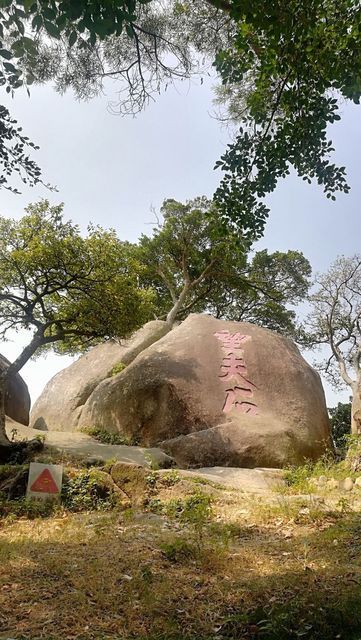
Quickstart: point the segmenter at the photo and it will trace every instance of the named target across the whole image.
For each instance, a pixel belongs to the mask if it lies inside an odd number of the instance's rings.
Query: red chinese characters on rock
[[[217,339],[222,343],[222,348],[224,355],[221,366],[219,377],[224,382],[234,381],[234,386],[225,389],[226,395],[223,407],[223,413],[229,413],[233,408],[242,413],[253,415],[258,415],[258,406],[247,398],[252,398],[256,385],[248,378],[246,364],[244,358],[244,350],[241,348],[245,342],[251,340],[251,336],[242,334],[238,332],[233,334],[228,331],[221,331],[214,334]]]

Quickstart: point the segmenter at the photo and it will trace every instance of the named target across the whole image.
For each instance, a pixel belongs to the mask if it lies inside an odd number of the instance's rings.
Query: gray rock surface
[[[58,432],[52,431],[41,433],[37,430],[24,426],[9,419],[6,420],[6,431],[9,438],[12,438],[14,429],[16,430],[15,440],[31,440],[36,437],[43,436],[45,440],[45,446],[68,455],[75,456],[83,459],[85,463],[93,460],[97,465],[101,461],[116,460],[121,462],[141,465],[148,468],[156,468],[161,467],[168,468],[172,466],[173,462],[170,457],[158,448],[149,448],[133,446],[119,445],[111,445],[101,444],[91,437],[85,434],[78,432]]]
[[[156,448],[130,447],[119,445],[102,445],[89,436],[78,432],[71,433],[59,432],[46,432],[42,435],[45,439],[45,447],[82,458],[85,463],[99,465],[102,461],[117,460],[111,471],[111,475],[116,484],[128,495],[127,480],[131,482],[132,488],[136,487],[138,494],[136,498],[142,497],[141,485],[145,480],[145,470],[152,466],[159,467],[164,466],[164,469],[157,469],[156,474],[170,473],[168,467],[172,465],[172,460],[160,450]],[[193,470],[176,469],[178,474],[185,478],[194,477],[217,484],[221,486],[251,494],[272,494],[280,485],[284,484],[282,471],[278,469],[252,469],[213,467]],[[9,438],[13,429],[17,430],[16,439],[31,439],[39,435],[38,431],[19,424],[8,418],[6,428]]]
[[[211,467],[207,468],[202,468],[194,470],[176,470],[183,477],[194,477],[233,489],[248,493],[253,493],[260,494],[272,492],[284,484],[282,473],[279,469],[274,469],[256,468],[252,469],[225,467]],[[158,474],[168,473],[166,470],[159,470]]]
[[[145,325],[128,340],[121,343],[113,339],[95,346],[68,367],[54,376],[49,382],[33,407],[31,414],[31,427],[39,430],[72,431],[77,430],[80,416],[84,405],[91,394],[102,381],[111,375],[113,367],[121,362],[128,364],[144,349],[164,335],[170,329],[164,321],[151,321]]]
[[[354,483],[352,479],[353,478],[347,477],[342,482],[341,486],[342,490],[347,491],[352,491],[354,484]]]
[[[31,402],[28,388],[26,384],[19,373],[17,373],[9,379],[6,389],[5,404],[5,412],[7,416],[24,425],[29,425],[29,415]],[[5,357],[0,354],[0,370],[3,371],[10,363]]]
[[[333,448],[324,394],[319,375],[302,357],[294,343],[275,333],[252,324],[217,320],[207,315],[192,314],[181,324],[140,354],[122,373],[99,384],[85,403],[79,419],[79,425],[101,427],[138,441],[145,446],[160,446],[174,458],[180,466],[202,467],[215,466],[252,467],[280,467],[290,464],[302,463],[306,459],[316,459],[328,449]]]

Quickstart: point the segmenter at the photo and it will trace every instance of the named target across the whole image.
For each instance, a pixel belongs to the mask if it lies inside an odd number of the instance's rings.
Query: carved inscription
[[[251,336],[242,334],[239,332],[232,334],[228,331],[221,331],[214,334],[217,339],[222,343],[222,350],[224,354],[221,365],[219,377],[222,381],[229,384],[225,391],[225,399],[223,407],[223,412],[228,413],[233,409],[251,415],[258,415],[258,408],[255,402],[249,400],[253,395],[256,385],[249,379],[246,364],[244,358],[244,351],[242,348],[245,342],[251,340]]]

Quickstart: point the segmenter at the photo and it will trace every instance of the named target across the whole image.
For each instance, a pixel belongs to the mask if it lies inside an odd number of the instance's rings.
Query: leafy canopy
[[[249,321],[292,335],[296,333],[295,312],[288,307],[296,304],[306,296],[311,270],[308,260],[298,251],[278,252],[270,254],[265,250],[249,254],[250,236],[234,238],[231,232],[225,237],[219,235],[217,224],[217,211],[211,201],[203,197],[189,201],[185,204],[172,200],[166,200],[161,209],[162,220],[154,230],[152,236],[141,235],[139,246],[139,259],[146,267],[141,281],[156,290],[158,313],[165,316],[175,308],[177,318],[182,319],[190,312],[208,312],[220,318]]]
[[[108,0],[104,2],[97,0],[16,0],[0,0],[0,86],[4,87],[7,93],[12,93],[20,87],[25,87],[29,94],[29,88],[33,83],[42,79],[41,69],[50,43],[55,42],[65,46],[64,55],[65,59],[72,59],[71,48],[76,45],[78,63],[95,49],[96,43],[112,36],[117,37],[126,32],[128,41],[139,37],[133,26],[135,19],[135,8],[144,5],[149,0]],[[16,188],[9,184],[8,179],[13,173],[17,173],[23,182],[32,186],[41,181],[41,171],[37,164],[26,155],[24,151],[38,148],[22,134],[16,122],[5,107],[0,106],[0,165],[3,169],[0,186],[18,192]],[[88,68],[87,78],[92,77]],[[52,66],[53,73],[56,66],[56,62]]]
[[[230,47],[217,52],[216,66],[228,91],[233,116],[236,110],[241,126],[238,136],[217,164],[226,173],[215,196],[227,219],[242,221],[242,217],[254,215],[261,234],[268,212],[262,197],[275,189],[278,179],[287,175],[292,166],[305,181],[316,180],[323,188],[328,198],[334,199],[336,190],[348,192],[344,167],[338,167],[329,159],[333,150],[327,131],[328,126],[340,119],[339,104],[348,99],[359,105],[361,90],[361,6],[354,0],[297,0],[269,2],[265,0],[235,0],[227,3],[229,13],[237,25],[237,33]]]
[[[344,167],[337,167],[332,161],[333,146],[328,137],[327,127],[340,119],[339,106],[342,101],[351,100],[358,104],[361,92],[361,7],[356,0],[299,0],[269,2],[265,0],[204,0],[160,2],[156,0],[78,0],[1,0],[0,7],[0,82],[10,92],[20,86],[53,80],[60,92],[71,86],[79,98],[88,98],[101,92],[105,77],[119,81],[119,95],[115,108],[121,112],[137,113],[164,86],[173,79],[207,72],[202,59],[214,62],[225,89],[220,95],[230,100],[232,114],[236,113],[241,126],[237,136],[216,165],[223,170],[223,178],[215,194],[224,234],[231,226],[252,231],[260,238],[269,212],[263,198],[275,189],[279,179],[286,176],[292,167],[306,181],[316,180],[323,188],[327,197],[334,200],[336,191],[349,192]],[[23,156],[18,152],[16,159],[32,183],[40,177],[23,163]]]
[[[143,269],[133,257],[130,245],[119,241],[113,231],[106,231],[98,227],[90,227],[85,238],[81,235],[78,227],[71,222],[63,220],[62,205],[50,206],[47,200],[27,207],[26,215],[19,220],[0,218],[0,337],[5,340],[9,331],[25,329],[31,334],[29,344],[9,369],[17,370],[40,348],[52,345],[59,351],[74,352],[99,340],[113,336],[125,336],[149,319],[153,310],[153,294],[149,289],[138,287],[138,279]]]

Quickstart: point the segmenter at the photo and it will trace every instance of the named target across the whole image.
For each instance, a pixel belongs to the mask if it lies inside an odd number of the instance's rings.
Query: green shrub
[[[81,431],[97,440],[103,444],[116,445],[126,445],[128,446],[132,444],[132,442],[124,436],[118,433],[112,433],[100,427],[84,427]]]
[[[242,535],[242,529],[238,523],[231,522],[227,523],[221,522],[214,522],[209,525],[207,532],[207,536],[215,544],[220,545],[222,549],[227,549],[231,541],[239,539]]]
[[[338,449],[345,450],[347,443],[347,437],[351,431],[351,403],[343,403],[339,402],[336,407],[328,409],[330,419],[332,435],[335,445]]]
[[[28,469],[29,465],[26,464],[24,465],[6,464],[2,464],[1,466],[0,464],[0,482],[1,482],[16,476],[18,472],[24,469]]]
[[[7,492],[0,492],[0,517],[11,517],[15,518],[25,517],[31,519],[39,517],[47,517],[63,509],[75,512],[95,510],[109,510],[118,505],[118,498],[112,478],[106,473],[96,468],[90,469],[71,469],[64,477],[61,495],[61,502],[55,499],[40,499],[28,498],[24,496],[26,485],[22,486],[22,495],[9,499]],[[23,471],[27,473],[26,465],[21,467],[4,466],[0,470],[2,480],[11,479],[16,471]]]
[[[5,518],[11,518],[15,519],[25,517],[29,519],[33,519],[41,517],[48,517],[54,514],[59,508],[59,502],[53,499],[43,500],[45,499],[36,499],[23,497],[11,500],[8,500],[4,494],[0,494],[0,517]]]
[[[112,370],[111,368],[110,376],[113,377],[117,375],[123,371],[126,367],[127,365],[121,361],[119,362],[113,366]]]
[[[189,558],[193,558],[198,555],[197,550],[194,545],[191,544],[187,541],[182,538],[176,538],[174,541],[160,544],[160,548],[165,558],[171,562],[181,562]]]
[[[212,514],[211,501],[212,501],[210,496],[197,491],[197,492],[185,498],[171,500],[163,507],[163,511],[167,516],[178,519],[180,523],[189,527],[199,550],[204,540],[204,535]]]
[[[153,513],[162,514],[164,513],[165,506],[163,502],[158,498],[149,498],[145,501],[144,506],[145,508]]]
[[[296,467],[293,466],[286,469],[284,473],[284,479],[287,486],[296,492],[303,493],[309,493],[315,490],[310,481],[313,471],[314,463],[308,462],[303,465]]]
[[[150,472],[150,473],[146,475],[145,480],[146,483],[149,488],[153,488],[155,487],[159,476],[153,471]]]
[[[359,470],[353,468],[361,456],[361,438],[358,436],[348,436],[345,440],[347,448],[347,456],[345,460],[337,461],[332,454],[326,454],[317,461],[306,461],[304,465],[296,467],[292,466],[285,470],[283,476],[287,486],[292,493],[312,493],[316,490],[312,481],[322,476],[339,480],[343,480],[347,477],[355,477]]]
[[[181,477],[178,471],[174,470],[170,470],[157,476],[160,482],[164,485],[168,487],[174,486],[176,484],[180,482],[181,478]]]
[[[109,481],[105,480],[107,474],[96,469],[91,469],[78,472],[71,477],[65,477],[62,489],[62,501],[65,508],[71,511],[96,510],[107,510],[113,508],[117,502],[117,498],[112,489],[112,481],[109,477]]]

